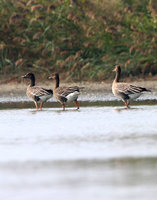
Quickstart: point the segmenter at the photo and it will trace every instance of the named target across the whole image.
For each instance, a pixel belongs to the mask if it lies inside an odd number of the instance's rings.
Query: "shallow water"
[[[122,199],[127,200],[138,199],[147,200],[147,199],[156,200],[157,192],[156,186],[157,182],[157,105],[150,106],[144,105],[133,106],[128,110],[121,106],[104,106],[100,105],[81,107],[79,111],[72,107],[68,107],[66,111],[62,111],[61,108],[44,108],[43,111],[36,111],[30,108],[22,109],[0,109],[0,117],[1,115],[0,125],[0,199],[15,200],[32,200],[36,199],[57,200],[80,200],[84,199],[97,200],[102,200],[106,199],[113,200]]]
[[[101,101],[114,101],[118,99],[111,93],[113,92],[103,91],[96,91],[92,92],[86,91],[82,91],[80,97],[79,95],[79,100],[82,101],[94,102]],[[26,95],[24,91],[23,93],[11,93],[7,94],[5,93],[1,93],[0,98],[0,103],[11,102],[28,102],[30,101]],[[147,92],[140,96],[137,100],[137,101],[144,100],[157,100],[157,91],[152,91],[154,92]],[[55,102],[55,100],[56,99],[52,98],[48,101],[51,102]]]

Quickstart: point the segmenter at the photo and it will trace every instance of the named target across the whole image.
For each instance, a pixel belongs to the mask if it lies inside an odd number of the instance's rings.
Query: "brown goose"
[[[59,74],[58,73],[54,73],[51,77],[48,78],[51,79],[55,79],[56,83],[55,87],[53,91],[54,92],[54,96],[62,105],[63,110],[65,110],[65,104],[66,102],[70,102],[75,101],[77,107],[77,111],[79,109],[79,105],[77,99],[80,93],[80,89],[83,89],[77,86],[69,87],[59,87],[59,82],[60,82],[59,78]]]
[[[31,84],[29,85],[28,85],[26,93],[29,98],[34,101],[37,111],[38,109],[38,103],[40,103],[40,110],[42,110],[43,103],[47,101],[48,99],[52,97],[53,93],[53,91],[48,89],[43,88],[38,86],[35,86],[35,77],[33,73],[28,73],[25,75],[21,77],[26,78],[27,78],[31,80]]]
[[[150,92],[152,91],[145,89],[147,88],[140,87],[133,85],[132,85],[128,83],[119,82],[120,79],[121,69],[119,65],[116,65],[113,71],[117,72],[116,73],[116,75],[112,85],[112,91],[114,95],[122,100],[125,104],[128,109],[130,103],[130,99],[131,100],[138,98],[143,92]]]

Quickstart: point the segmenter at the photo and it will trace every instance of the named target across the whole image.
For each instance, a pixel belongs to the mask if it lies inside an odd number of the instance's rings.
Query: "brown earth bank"
[[[72,86],[76,85],[82,87],[84,87],[83,91],[86,93],[103,92],[108,93],[112,92],[111,90],[112,84],[112,80],[106,80],[108,81],[94,82],[88,82],[82,81],[82,82],[62,81],[60,85],[65,86]],[[7,82],[9,83],[4,82],[0,84],[0,95],[19,94],[19,95],[24,94],[25,94],[27,86],[29,83],[28,79],[27,81],[21,79],[21,82],[17,82],[13,81]],[[138,86],[145,87],[153,92],[154,90],[156,93],[157,89],[157,79],[150,80],[146,79],[146,80],[141,79],[133,81],[128,80],[124,80],[127,81],[127,82]],[[55,85],[54,86],[54,81],[40,81],[40,79],[36,78],[36,85],[44,87],[49,89],[53,89]]]

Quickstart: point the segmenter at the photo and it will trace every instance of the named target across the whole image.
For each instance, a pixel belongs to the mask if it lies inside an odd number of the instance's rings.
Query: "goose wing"
[[[140,87],[125,83],[118,83],[117,86],[116,85],[118,91],[125,94],[126,95],[135,94],[140,93],[144,91],[148,91],[146,88]]]
[[[79,92],[80,91],[78,86],[74,86],[72,87],[60,87],[56,89],[56,93],[60,96],[66,97],[67,96],[72,93],[77,92],[75,91]]]
[[[30,93],[34,96],[36,96],[40,97],[45,95],[48,96],[46,95],[51,95],[54,93],[52,92],[54,91],[50,90],[36,86],[34,86],[34,87],[30,89]]]

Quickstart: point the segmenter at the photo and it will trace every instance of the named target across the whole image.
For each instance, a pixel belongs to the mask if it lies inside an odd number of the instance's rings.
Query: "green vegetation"
[[[112,71],[115,64],[120,64],[123,68],[123,75],[138,76],[153,75],[157,74],[157,5],[156,0],[65,0],[9,0],[0,0],[0,75],[7,74],[11,75],[31,71],[38,73],[43,73],[46,77],[48,73],[56,71],[62,74],[65,78],[77,80],[104,80],[113,76]]]

